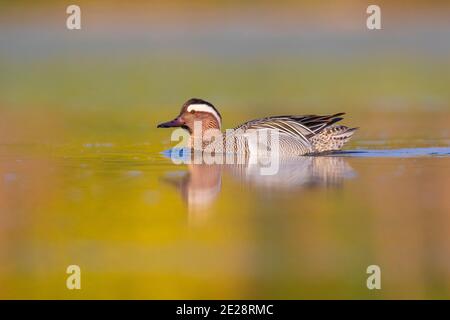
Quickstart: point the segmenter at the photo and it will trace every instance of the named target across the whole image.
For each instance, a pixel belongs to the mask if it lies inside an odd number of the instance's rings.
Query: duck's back
[[[296,116],[289,115],[285,116],[276,116],[252,120],[245,123],[235,128],[236,132],[241,132],[248,133],[261,130],[276,130],[279,138],[279,151],[281,155],[301,155],[328,152],[338,150],[351,138],[356,128],[351,128],[341,125],[336,125],[337,122],[343,119],[344,112],[335,114],[323,116],[314,115]],[[248,141],[246,148],[251,150],[256,146],[252,146]],[[266,141],[270,144],[270,138]],[[257,147],[259,150],[259,143]]]

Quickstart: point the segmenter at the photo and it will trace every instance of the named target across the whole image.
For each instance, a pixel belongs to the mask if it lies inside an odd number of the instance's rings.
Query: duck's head
[[[179,115],[173,120],[159,124],[157,127],[160,128],[165,128],[180,127],[188,130],[192,135],[194,131],[194,125],[196,121],[201,122],[202,130],[211,129],[221,129],[221,116],[217,109],[210,103],[202,99],[192,98],[184,103],[182,107]]]

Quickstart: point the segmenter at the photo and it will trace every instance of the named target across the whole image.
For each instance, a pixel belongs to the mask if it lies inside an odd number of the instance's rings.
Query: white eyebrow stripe
[[[216,111],[211,106],[204,104],[193,104],[188,106],[187,111],[190,112],[194,110],[195,111],[202,112],[206,112],[210,113],[215,117],[218,122],[219,126],[221,124],[221,120],[220,117]]]

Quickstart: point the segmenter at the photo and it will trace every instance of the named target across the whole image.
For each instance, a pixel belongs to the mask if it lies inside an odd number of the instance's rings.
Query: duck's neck
[[[206,146],[211,143],[212,137],[216,137],[221,134],[221,124],[216,121],[218,120],[212,119],[206,119],[201,121],[197,121],[194,126],[190,131],[191,137],[191,146],[195,149],[199,149],[197,148],[201,145],[202,150]]]

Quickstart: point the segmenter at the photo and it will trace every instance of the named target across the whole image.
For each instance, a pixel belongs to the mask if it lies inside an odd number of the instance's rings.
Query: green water
[[[170,146],[169,131],[156,129],[151,124],[141,129],[137,120],[136,137],[142,131],[141,142],[133,142],[111,132],[110,139],[88,137],[81,131],[71,143],[3,143],[0,148],[1,188],[0,294],[3,298],[339,298],[449,298],[449,206],[450,174],[449,141],[442,138],[431,140],[396,140],[393,144],[383,140],[355,138],[349,148],[366,154],[346,154],[330,157],[302,158],[281,167],[278,175],[262,177],[251,170],[236,170],[232,167],[175,165],[160,152]],[[82,272],[82,290],[72,292],[65,287],[67,265],[78,264]],[[366,268],[374,263],[382,269],[382,290],[368,291]],[[408,145],[425,149],[411,149],[407,157],[390,152],[381,155],[369,150],[397,150]],[[436,152],[431,147],[442,147]],[[123,120],[128,126],[132,120]]]
[[[368,34],[366,30],[322,32],[314,27],[270,32],[260,26],[236,30],[220,26],[199,32],[171,24],[178,19],[165,19],[176,32],[131,26],[126,31],[94,25],[78,33],[68,33],[58,17],[56,26],[42,28],[42,19],[27,26],[9,26],[7,22],[0,29],[0,269],[0,298],[125,298],[178,299],[339,298],[450,298],[450,139],[450,81],[448,28],[408,28]],[[193,96],[213,102],[222,114],[225,128],[231,128],[247,120],[276,114],[324,114],[347,112],[343,124],[360,128],[346,148],[357,152],[317,158],[302,158],[281,168],[277,176],[261,177],[251,170],[228,167],[176,165],[161,153],[173,146],[169,130],[156,129],[156,124],[176,117],[182,103]],[[66,267],[75,264],[81,267],[81,290],[66,289]],[[382,290],[367,290],[367,266],[378,265],[381,269]]]

